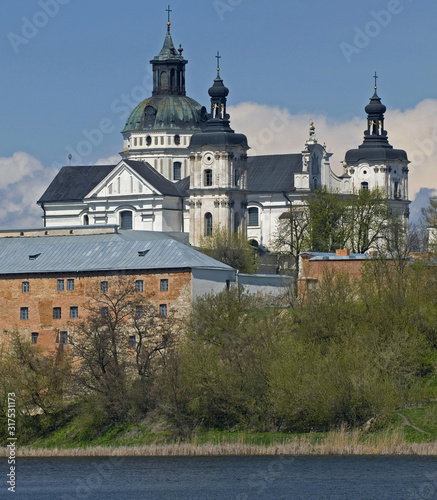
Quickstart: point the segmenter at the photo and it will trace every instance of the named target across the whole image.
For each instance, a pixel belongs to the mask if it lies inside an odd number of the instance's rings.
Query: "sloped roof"
[[[302,154],[285,154],[283,155],[268,155],[248,157],[247,162],[247,187],[250,192],[288,192],[294,189],[294,174],[302,171]]]
[[[48,202],[71,201],[79,201],[84,199],[117,165],[96,165],[92,166],[63,166],[47,189],[38,201],[39,204]],[[143,179],[154,187],[164,195],[175,196],[180,196],[177,186],[163,176],[147,163],[139,161],[127,160],[122,160],[140,175]]]
[[[68,273],[102,271],[177,269],[201,269],[232,270],[232,268],[205,255],[179,241],[171,234],[147,231],[121,230],[112,234],[98,234],[55,236],[0,238],[0,275],[46,273]],[[139,251],[145,255],[140,256]]]

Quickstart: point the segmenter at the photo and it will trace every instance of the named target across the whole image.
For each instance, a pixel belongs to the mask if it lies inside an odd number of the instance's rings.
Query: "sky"
[[[410,192],[412,220],[416,221],[429,196],[437,193],[437,68],[432,48],[437,46],[437,2],[430,0],[299,0],[173,0],[171,4],[171,33],[176,46],[182,45],[187,60],[187,95],[208,106],[208,90],[216,74],[216,52],[221,54],[221,75],[230,92],[228,100],[232,128],[248,136],[251,154],[294,153],[301,151],[308,136],[309,121],[314,120],[319,142],[325,143],[332,154],[331,164],[334,171],[340,174],[345,152],[362,143],[366,117],[364,109],[373,93],[373,74],[377,73],[378,93],[387,107],[385,123],[390,143],[396,148],[406,150],[410,161]],[[166,31],[168,1],[154,0],[3,0],[0,4],[0,57],[2,70],[0,108],[0,228],[42,226],[41,210],[36,203],[61,166],[69,163],[68,154],[72,154],[71,164],[117,163],[122,146],[122,130],[130,110],[152,93],[150,60],[161,51]]]

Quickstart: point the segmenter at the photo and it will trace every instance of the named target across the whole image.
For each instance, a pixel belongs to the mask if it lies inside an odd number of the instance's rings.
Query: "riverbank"
[[[203,430],[182,440],[178,439],[159,425],[147,422],[137,425],[110,428],[103,435],[87,440],[81,433],[80,422],[73,421],[68,426],[53,433],[26,446],[20,446],[19,438],[16,445],[16,457],[62,457],[149,456],[165,457],[178,456],[216,456],[319,455],[410,455],[437,456],[437,409],[435,404],[397,411],[383,424],[371,420],[364,428],[352,430],[345,428],[328,432],[314,432],[299,434],[293,434],[281,432],[265,432]],[[6,457],[9,453],[7,447],[1,447],[0,456]]]
[[[242,439],[232,442],[210,443],[180,442],[131,446],[90,446],[65,448],[61,447],[43,448],[26,446],[21,448],[17,446],[16,453],[17,457],[91,457],[130,456],[134,457],[145,456],[165,457],[174,456],[249,456],[290,455],[294,456],[305,455],[408,455],[437,456],[437,441],[417,442],[407,442],[401,432],[388,432],[374,436],[365,436],[361,431],[338,431],[329,433],[324,437],[309,434],[295,437],[266,445],[249,443]],[[8,450],[2,447],[1,456],[7,456]]]

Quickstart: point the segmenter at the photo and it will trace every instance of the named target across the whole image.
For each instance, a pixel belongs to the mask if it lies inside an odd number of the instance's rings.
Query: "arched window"
[[[259,226],[259,211],[258,207],[250,207],[248,210],[249,218],[248,222],[248,226]]]
[[[146,138],[146,145],[149,146],[151,145],[152,141],[152,139],[150,135],[149,134]]]
[[[205,186],[212,186],[212,170],[208,169],[209,170],[205,170],[204,175],[204,182]]]
[[[176,146],[180,145],[180,137],[179,135],[175,135],[174,137],[174,141],[175,145],[178,145]]]
[[[86,213],[83,217],[83,225],[87,225],[85,226],[89,225],[89,217]]]
[[[181,162],[174,162],[173,167],[173,179],[176,180],[181,180],[182,176],[182,166]]]
[[[399,182],[398,184],[397,180],[394,184],[394,197],[396,198],[400,198]]]
[[[239,187],[240,183],[240,173],[238,169],[236,170],[235,171],[235,186],[238,187]]]
[[[366,190],[368,190],[369,189],[368,184],[368,182],[362,182],[361,185],[361,189]]]
[[[205,227],[204,232],[205,236],[210,236],[212,235],[213,221],[212,214],[208,212],[208,213],[205,214]]]
[[[128,210],[120,212],[120,229],[132,229],[133,227],[133,222],[132,211],[126,211]]]

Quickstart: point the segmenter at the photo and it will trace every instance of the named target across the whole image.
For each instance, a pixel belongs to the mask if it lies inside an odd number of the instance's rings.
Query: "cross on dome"
[[[171,21],[171,13],[172,11],[169,4],[168,7],[166,10],[168,14],[168,20],[167,27],[168,31],[170,31]]]

